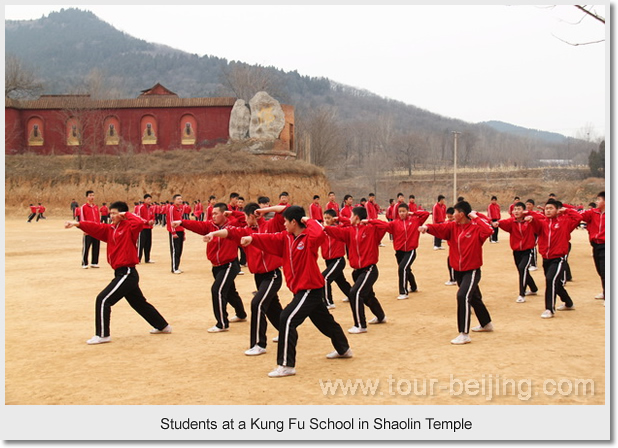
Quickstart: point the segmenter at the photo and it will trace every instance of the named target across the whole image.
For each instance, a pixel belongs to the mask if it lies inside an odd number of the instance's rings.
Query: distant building
[[[160,84],[156,84],[152,88],[145,90],[135,99],[95,100],[88,95],[43,95],[38,100],[22,101],[5,99],[5,154],[35,153],[44,154],[73,154],[79,151],[87,153],[118,154],[126,151],[145,152],[160,150],[209,148],[228,141],[230,114],[236,98],[223,97],[201,98],[181,98]],[[295,155],[293,145],[294,107],[287,105],[281,105],[285,115],[285,126],[275,146],[279,154],[283,151]]]

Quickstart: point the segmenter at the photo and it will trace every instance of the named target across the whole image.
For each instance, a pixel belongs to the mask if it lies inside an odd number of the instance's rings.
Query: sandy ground
[[[94,298],[114,276],[105,260],[106,246],[102,244],[101,269],[80,269],[81,231],[63,228],[63,219],[52,218],[27,225],[24,219],[6,219],[5,354],[5,403],[18,405],[163,404],[599,404],[605,403],[605,306],[593,297],[601,291],[585,230],[574,230],[570,260],[574,280],[566,285],[578,309],[544,320],[539,317],[544,309],[542,293],[523,304],[515,303],[517,277],[506,233],[500,232],[500,244],[484,244],[485,263],[480,286],[496,329],[493,333],[471,334],[473,343],[455,347],[448,342],[457,335],[455,286],[445,286],[447,251],[433,251],[431,237],[423,234],[414,269],[420,289],[407,300],[397,300],[397,277],[394,252],[386,235],[379,264],[380,275],[375,289],[388,317],[388,324],[371,326],[367,334],[348,335],[355,358],[328,360],[324,356],[333,349],[329,341],[307,320],[299,329],[297,376],[271,380],[266,374],[276,366],[276,344],[270,343],[266,355],[251,358],[243,354],[249,343],[249,322],[234,323],[228,333],[210,334],[205,330],[214,324],[210,295],[211,275],[202,238],[189,232],[181,265],[183,275],[170,274],[167,232],[159,227],[154,230],[153,257],[157,264],[138,266],[143,292],[173,326],[172,335],[149,335],[150,327],[123,300],[112,308],[112,342],[94,347],[84,342],[94,334]],[[376,392],[324,394],[319,381],[380,380]],[[345,330],[352,325],[352,315],[339,290],[335,287],[336,309],[331,311]],[[248,309],[254,287],[251,273],[237,278],[237,287]],[[594,381],[594,395],[574,392],[577,378]],[[542,269],[532,274],[544,292]],[[280,294],[284,305],[292,296],[284,285]],[[460,388],[468,380],[468,394]],[[552,384],[562,383],[561,393]],[[571,394],[566,381],[573,381]],[[269,328],[269,339],[276,334]]]

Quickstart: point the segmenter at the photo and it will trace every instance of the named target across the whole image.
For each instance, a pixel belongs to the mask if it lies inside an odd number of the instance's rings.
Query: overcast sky
[[[578,44],[605,39],[605,25],[589,17],[579,22],[583,15],[572,6],[540,7],[519,5],[513,6],[418,5],[360,6],[291,5],[287,6],[232,5],[172,6],[73,5],[91,11],[104,21],[133,36],[200,55],[205,54],[292,71],[297,70],[301,75],[322,76],[446,116],[472,122],[499,120],[521,126],[575,136],[587,127],[591,128],[590,138],[602,137],[607,127],[609,58],[606,54],[606,43],[572,46],[558,39]],[[37,5],[6,6],[5,19],[36,19],[67,6]],[[606,18],[606,8],[598,5],[597,11]]]

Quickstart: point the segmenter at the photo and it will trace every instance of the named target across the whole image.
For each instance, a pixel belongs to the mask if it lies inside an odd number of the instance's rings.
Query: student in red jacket
[[[149,194],[145,194],[143,198],[143,202],[138,206],[137,215],[141,217],[145,222],[144,227],[140,233],[138,241],[138,258],[141,262],[143,255],[144,257],[145,263],[154,263],[150,256],[152,245],[152,231],[154,223],[154,211],[152,205],[152,196]]]
[[[212,221],[212,216],[214,205],[217,203],[216,198],[213,194],[209,198],[208,207],[207,205],[205,220],[208,221]]]
[[[194,216],[197,221],[203,221],[203,205],[199,199],[198,199],[195,204],[193,212]]]
[[[447,240],[449,244],[449,262],[455,272],[455,278],[459,287],[457,294],[457,316],[459,335],[450,342],[456,345],[466,344],[471,342],[469,335],[471,314],[470,310],[471,306],[481,325],[471,329],[480,332],[494,331],[489,312],[482,300],[482,296],[479,286],[483,261],[482,254],[482,244],[493,234],[493,229],[490,223],[472,210],[469,202],[463,201],[457,203],[454,207],[454,221],[446,223],[425,225],[419,228],[422,233],[426,232],[438,238]]]
[[[169,235],[169,242],[171,262],[171,272],[175,274],[180,274],[184,272],[179,269],[184,243],[186,239],[185,228],[181,226],[173,226],[172,223],[183,219],[184,209],[183,199],[181,194],[173,194],[172,203],[168,206],[166,214],[166,225]]]
[[[216,320],[216,325],[208,329],[207,332],[214,333],[228,331],[230,322],[244,322],[247,316],[242,300],[236,290],[235,279],[241,269],[238,260],[238,244],[231,239],[213,237],[206,245],[206,256],[212,264],[212,272],[214,280],[211,289],[214,316]],[[175,221],[174,226],[181,226],[200,235],[205,235],[226,228],[231,225],[246,226],[246,221],[243,213],[230,211],[225,203],[216,203],[213,209],[213,221],[193,221],[189,220]],[[227,306],[228,302],[236,310],[236,316],[228,319]]]
[[[373,193],[369,193],[368,197],[368,201],[366,205],[368,215],[368,219],[378,219],[378,216],[380,211],[379,206],[375,201],[375,194]]]
[[[27,222],[30,223],[33,218],[37,215],[38,208],[36,205],[32,204],[29,205],[30,211],[30,213],[28,217]]]
[[[339,216],[343,217],[349,220],[352,216],[353,205],[353,196],[348,194],[347,193],[344,197],[343,204],[344,204],[339,214]]]
[[[245,247],[249,271],[254,274],[255,285],[257,290],[251,302],[251,324],[249,349],[245,351],[245,355],[254,356],[266,353],[267,341],[266,331],[267,327],[267,317],[275,329],[279,330],[280,317],[282,309],[278,294],[282,284],[282,274],[280,269],[282,265],[282,258],[259,249],[255,245]],[[222,238],[227,238],[239,245],[243,236],[248,236],[258,233],[272,233],[273,221],[266,221],[255,212],[261,207],[256,203],[248,203],[244,208],[245,217],[247,225],[243,227],[230,226],[208,233],[203,240],[209,244],[215,237]]]
[[[513,210],[515,206],[518,202],[521,202],[521,200],[519,196],[515,196],[513,202],[510,204],[509,209],[509,215],[511,215],[513,214]]]
[[[393,221],[388,223],[387,231],[393,235],[393,244],[398,266],[399,290],[399,295],[397,299],[402,300],[407,299],[409,292],[418,292],[417,284],[414,276],[411,270],[411,266],[416,258],[416,252],[419,242],[419,233],[418,229],[426,221],[429,216],[429,212],[423,211],[410,212],[407,204],[399,203],[397,211],[397,217]]]
[[[418,206],[415,201],[415,195],[409,195],[409,199],[408,208],[410,212],[415,212],[418,210]]]
[[[104,202],[100,208],[101,223],[105,224],[109,223],[109,208],[108,208],[106,203]]]
[[[367,214],[365,207],[355,207],[353,211],[352,218],[350,222],[351,226],[343,227],[328,226],[324,229],[326,234],[345,243],[348,248],[350,265],[354,270],[352,275],[354,283],[350,291],[349,298],[354,321],[354,326],[349,329],[348,333],[357,334],[368,332],[364,306],[367,305],[375,316],[369,323],[376,324],[386,322],[386,316],[375,294],[373,287],[379,276],[377,265],[379,257],[379,244],[388,229],[388,223],[380,220],[366,220]]]
[[[82,268],[86,269],[89,265],[91,268],[99,268],[98,264],[100,248],[100,241],[84,232],[82,258]],[[79,208],[79,222],[89,222],[100,223],[101,220],[98,208],[94,201],[95,195],[92,190],[88,190],[86,193],[87,202],[80,207]],[[88,256],[91,248],[91,258],[90,265],[88,263]]]
[[[323,217],[323,213],[322,208],[319,202],[320,200],[320,196],[318,195],[314,195],[313,197],[313,201],[309,208],[309,214],[310,219],[314,219],[322,224],[324,219]]]
[[[514,261],[519,274],[519,294],[516,300],[517,303],[525,303],[525,295],[537,295],[538,288],[530,274],[529,269],[534,257],[533,250],[536,244],[536,236],[534,232],[533,226],[530,222],[533,218],[527,216],[526,208],[525,204],[521,202],[516,202],[512,210],[512,215],[508,218],[491,223],[494,227],[498,226],[503,230],[510,234],[510,246],[513,252]],[[531,291],[525,291],[529,287]]]
[[[593,250],[593,258],[597,272],[601,279],[603,292],[594,297],[597,299],[605,299],[605,283],[604,279],[605,275],[605,212],[605,192],[603,191],[597,195],[596,203],[596,207],[585,211],[581,212],[581,220],[587,223],[586,228],[589,233],[589,240]]]
[[[344,243],[332,237],[327,234],[326,238],[320,248],[322,257],[326,263],[326,268],[322,273],[325,281],[324,292],[324,299],[328,309],[335,308],[332,292],[332,282],[336,283],[340,289],[345,295],[344,301],[349,301],[349,297],[351,286],[347,279],[345,278],[344,271],[346,264],[345,258],[346,254],[346,247]],[[337,212],[333,209],[329,209],[324,212],[325,226],[337,226]]]
[[[318,222],[306,218],[304,209],[299,206],[290,206],[283,211],[286,231],[273,234],[262,233],[243,237],[240,243],[245,247],[251,244],[264,251],[282,257],[284,274],[288,288],[294,293],[294,298],[284,309],[281,314],[277,360],[278,367],[268,374],[272,378],[295,375],[296,351],[298,336],[296,329],[308,316],[322,334],[330,338],[335,350],[327,355],[327,359],[344,358],[351,358],[353,355],[344,332],[327,309],[322,297],[322,289],[324,285],[324,279],[317,264],[318,250],[325,237],[322,226]]]
[[[437,197],[437,201],[434,205],[432,211],[432,220],[433,224],[441,224],[445,222],[446,217],[446,213],[445,196],[440,195]],[[442,246],[442,240],[438,237],[434,235],[434,250],[445,250]]]
[[[336,201],[336,197],[334,191],[333,193],[332,191],[328,193],[328,196],[329,200],[326,206],[327,211],[329,209],[335,210],[335,211],[339,217],[340,208],[339,205]]]
[[[487,215],[493,224],[497,222],[501,219],[501,211],[500,206],[497,202],[497,197],[492,195],[490,203],[487,210]],[[499,226],[494,226],[493,234],[490,240],[490,243],[498,243],[498,236]]]
[[[144,221],[139,217],[128,212],[128,205],[124,202],[117,201],[110,205],[111,224],[103,224],[91,221],[69,221],[65,222],[65,228],[77,227],[84,232],[99,240],[107,242],[107,259],[115,273],[114,279],[110,283],[97,297],[95,308],[95,335],[86,342],[91,345],[111,342],[110,329],[111,307],[124,297],[129,302],[130,306],[152,326],[151,334],[168,334],[172,332],[172,328],[154,306],[149,303],[144,296],[139,286],[139,276],[135,267],[139,262],[136,250],[136,243],[140,232],[144,225]]]
[[[545,311],[541,314],[542,318],[554,318],[556,295],[565,303],[557,308],[559,311],[575,310],[573,302],[565,288],[563,279],[566,259],[569,249],[570,234],[578,226],[581,220],[581,215],[573,209],[564,208],[561,202],[551,199],[546,202],[544,215],[534,214],[532,222],[534,231],[538,236],[538,244],[539,252],[543,258],[543,266],[546,279],[545,302]]]

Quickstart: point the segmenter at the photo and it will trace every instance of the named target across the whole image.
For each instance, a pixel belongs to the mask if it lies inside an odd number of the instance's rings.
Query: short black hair
[[[305,211],[302,206],[294,205],[286,208],[283,212],[283,218],[291,222],[296,221],[300,227],[306,227],[304,223],[302,222],[302,218],[305,217]]]
[[[524,209],[526,208],[525,204],[523,202],[519,201],[514,204],[514,207],[520,207]]]
[[[353,198],[353,196],[349,194],[346,194],[343,199],[344,202],[348,200],[349,198]]]
[[[109,208],[118,210],[118,212],[128,212],[129,208],[126,202],[121,201],[112,202]]]
[[[209,200],[216,199],[216,196],[214,195],[210,195],[209,198]]]
[[[361,197],[360,203],[367,202],[367,199],[363,197],[362,199]]]
[[[251,202],[245,205],[243,210],[246,215],[248,216],[253,215],[256,210],[260,208],[259,204],[258,204],[254,202]]]
[[[153,197],[149,194],[145,194],[143,197],[143,199],[151,198]]]
[[[266,204],[270,202],[270,201],[269,197],[265,196],[259,196],[257,200],[258,204]]]
[[[562,207],[563,203],[559,201],[554,199],[549,199],[546,203],[546,205],[552,205],[557,209],[563,208]]]
[[[459,196],[457,199],[457,202],[461,202],[465,200],[463,196]]]
[[[313,197],[314,201],[316,199],[320,199],[320,196],[318,195],[314,195]]]
[[[368,196],[371,197],[375,197],[375,194],[373,193],[369,193]]]
[[[461,201],[454,205],[454,209],[463,213],[468,217],[469,214],[472,210],[471,205],[466,201]]]
[[[183,195],[179,194],[174,194],[172,198],[172,202],[173,201],[178,197],[180,197]]]
[[[284,191],[280,193],[279,198],[281,198],[283,196],[289,196],[289,193],[286,191]]]
[[[230,200],[235,199],[233,198],[237,198],[241,195],[237,194],[239,193],[233,192],[229,195]]]
[[[397,208],[399,209],[401,208],[405,208],[406,210],[410,210],[409,209],[408,205],[404,202],[403,202],[399,204]]]
[[[337,216],[337,212],[334,210],[332,209],[328,209],[324,211],[323,214],[326,215],[336,218]]]
[[[332,191],[331,191],[327,194],[329,195],[334,194],[332,195],[336,194]]]
[[[362,220],[367,219],[367,209],[364,207],[358,206],[360,207],[354,207],[352,211],[352,213]]]
[[[439,201],[446,198],[445,197],[445,196],[440,194],[439,196],[438,194],[437,200]]]
[[[224,212],[228,210],[228,208],[227,204],[222,202],[217,202],[219,203],[214,204],[213,209],[215,208],[219,208],[221,212]]]
[[[526,203],[532,203],[530,204],[535,205],[535,201],[533,199],[530,199],[526,200]]]
[[[519,196],[515,196],[514,199],[515,200],[520,200],[520,197]]]
[[[598,193],[597,196],[598,197],[603,197],[601,198],[605,199],[605,191],[602,191]]]
[[[454,207],[449,207],[447,208],[445,213],[448,214],[452,214],[450,215],[454,214],[454,210],[455,211]]]
[[[240,200],[244,201],[245,200],[244,197],[240,196],[239,195],[238,200]]]
[[[85,196],[88,197],[88,195],[92,193],[93,195],[94,191],[92,190],[88,190],[87,192],[86,190]]]
[[[404,194],[401,192],[400,191],[397,195],[397,197],[404,197]]]
[[[415,195],[411,194],[410,196],[409,194],[409,199],[415,199]]]
[[[491,200],[497,200],[497,195],[496,197],[495,195],[491,197]]]
[[[595,202],[591,202],[587,205],[590,207],[595,208],[597,204]]]

